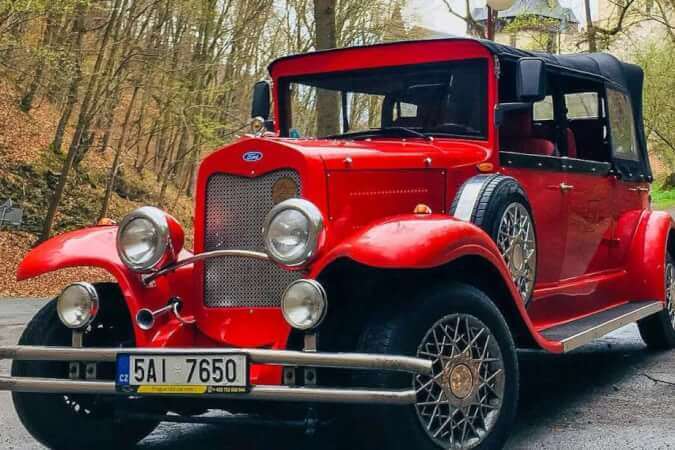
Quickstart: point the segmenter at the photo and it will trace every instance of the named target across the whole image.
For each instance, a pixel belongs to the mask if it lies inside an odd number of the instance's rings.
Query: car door
[[[566,193],[568,203],[567,218],[567,237],[565,254],[561,270],[561,280],[570,280],[609,269],[612,265],[610,254],[614,230],[614,218],[612,200],[614,181],[610,176],[611,165],[605,159],[609,159],[596,147],[603,146],[603,131],[602,126],[604,113],[599,93],[590,91],[564,93],[559,100],[564,102],[563,113],[565,117],[566,156],[562,165],[566,173],[565,184],[562,188]]]
[[[602,271],[611,268],[610,253],[614,228],[614,219],[612,209],[612,182],[609,175],[610,164],[571,158],[566,158],[565,164],[566,168],[565,186],[562,187],[566,192],[568,204],[567,217],[567,238],[564,258],[561,270],[561,280],[569,280]]]
[[[548,287],[558,282],[567,240],[567,228],[565,218],[567,214],[567,205],[565,193],[559,188],[565,181],[566,174],[562,169],[561,158],[547,152],[543,154],[535,150],[537,146],[543,146],[554,147],[554,138],[551,131],[554,116],[552,98],[548,96],[543,100],[534,104],[531,113],[511,113],[500,129],[500,156],[503,174],[514,177],[522,185],[528,197],[536,230],[537,250],[537,272],[535,289]]]
[[[627,257],[631,241],[639,220],[643,211],[649,207],[649,185],[647,181],[650,177],[646,168],[644,158],[639,149],[633,109],[628,95],[617,89],[607,88],[607,102],[609,130],[613,163],[615,167],[615,173],[612,200],[612,207],[615,215],[616,229],[611,255],[612,260],[616,266],[623,266]]]

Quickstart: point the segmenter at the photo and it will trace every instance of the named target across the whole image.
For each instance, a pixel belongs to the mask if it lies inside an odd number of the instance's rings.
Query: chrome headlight
[[[264,245],[270,257],[278,263],[288,266],[297,266],[305,263],[315,255],[323,228],[323,218],[319,209],[311,202],[301,199],[290,199],[277,204],[267,215],[263,229]]]
[[[321,284],[314,280],[302,279],[290,284],[285,291],[282,298],[282,312],[286,321],[294,328],[302,330],[308,330],[317,327],[321,323],[325,316],[327,311],[327,296],[325,291]]]
[[[142,207],[127,215],[119,226],[117,237],[117,248],[121,261],[134,271],[145,272],[155,269],[164,261],[167,251],[171,250],[168,217],[163,211],[153,207]]]
[[[62,291],[57,300],[57,311],[60,321],[67,327],[73,329],[79,329],[88,326],[95,318],[98,312],[99,306],[99,300],[98,295],[95,289],[91,284],[82,282],[72,284],[68,286]]]

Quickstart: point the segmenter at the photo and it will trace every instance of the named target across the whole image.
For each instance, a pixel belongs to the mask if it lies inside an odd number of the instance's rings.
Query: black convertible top
[[[550,68],[557,68],[563,72],[594,78],[600,78],[626,92],[630,96],[636,117],[642,124],[642,95],[644,75],[643,71],[639,66],[621,61],[612,55],[605,53],[586,53],[558,55],[538,52],[527,51],[485,40],[476,40],[501,59],[507,59],[516,60],[523,57],[535,57],[543,59]]]
[[[531,52],[485,40],[477,40],[485,47],[502,60],[517,60],[523,57],[534,57],[541,58],[551,70],[558,70],[562,73],[598,79],[625,92],[629,96],[633,109],[637,139],[642,161],[638,164],[614,161],[620,172],[626,172],[627,178],[641,179],[641,175],[650,181],[652,177],[648,156],[643,121],[643,109],[642,104],[644,73],[640,67],[634,64],[623,62],[612,55],[604,53],[584,53],[559,55],[537,52]]]
[[[643,92],[644,72],[639,66],[621,61],[612,55],[604,53],[590,53],[568,54],[561,55],[528,51],[519,49],[487,40],[467,37],[449,37],[445,38],[421,40],[417,41],[400,41],[364,46],[360,47],[371,47],[398,45],[409,42],[460,41],[470,41],[479,43],[502,61],[515,61],[524,57],[535,57],[544,60],[549,70],[558,71],[563,74],[595,79],[625,92],[629,96],[633,108],[637,138],[640,152],[642,157],[641,167],[630,167],[625,170],[635,176],[640,177],[652,178],[647,153],[647,148],[643,123],[642,100]],[[342,49],[323,50],[314,53],[339,52],[359,47],[359,46]],[[278,61],[303,55],[293,55],[277,59],[270,64],[269,69]]]

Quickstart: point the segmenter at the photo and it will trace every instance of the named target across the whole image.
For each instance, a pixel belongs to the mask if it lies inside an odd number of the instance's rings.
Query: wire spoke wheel
[[[506,208],[499,223],[497,237],[497,245],[505,260],[514,282],[524,301],[528,300],[533,290],[536,272],[536,243],[533,222],[527,209],[520,203],[514,202]]]
[[[413,382],[417,394],[416,412],[424,429],[434,443],[443,449],[464,449],[476,447],[487,437],[497,421],[503,402],[505,386],[505,373],[502,355],[496,339],[488,327],[476,317],[466,314],[452,314],[440,320],[428,331],[418,349],[417,357],[433,360],[433,373],[428,376],[418,375]]]
[[[671,326],[675,329],[675,265],[669,261],[666,266],[665,278],[666,286],[666,292],[665,290],[666,298],[666,307]]]

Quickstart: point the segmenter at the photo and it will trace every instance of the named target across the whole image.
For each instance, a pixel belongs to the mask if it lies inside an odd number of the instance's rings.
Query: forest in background
[[[276,57],[326,48],[371,44],[386,41],[439,36],[405,21],[406,0],[0,0],[0,202],[11,199],[24,210],[24,223],[18,232],[0,230],[0,255],[10,260],[0,267],[0,294],[14,290],[13,271],[22,254],[32,245],[56,233],[93,224],[105,217],[117,219],[141,204],[155,204],[169,211],[185,225],[188,239],[192,236],[192,193],[196,168],[205,155],[249,131],[250,96],[253,83],[267,76],[267,66]],[[661,206],[675,204],[675,125],[672,120],[675,104],[675,65],[670,61],[675,53],[674,0],[615,0],[609,19],[578,31],[578,51],[605,50],[642,65],[646,69],[645,122],[660,179],[653,194]],[[485,27],[456,7],[463,1],[439,0],[450,12],[466,21],[469,34],[485,37]],[[335,100],[318,98],[301,121],[318,125],[327,110],[335,109]],[[509,25],[514,33],[540,32],[549,25],[526,15]],[[64,282],[50,281],[40,293]]]
[[[27,116],[46,101],[57,111],[52,135],[40,158],[53,168],[40,223],[29,216],[28,229],[43,239],[64,228],[58,218],[70,195],[78,195],[78,189],[68,189],[71,178],[87,176],[87,162],[94,162],[103,173],[91,182],[99,186],[99,197],[80,221],[92,223],[111,215],[111,200],[115,194],[141,198],[172,211],[192,196],[196,168],[204,154],[249,131],[250,91],[255,82],[267,76],[267,65],[276,57],[324,48],[369,44],[386,40],[388,30],[400,29],[402,1],[364,0],[199,0],[0,0],[0,76],[17,92],[13,100]],[[136,193],[139,176],[150,192]],[[12,150],[0,144],[0,156]]]

